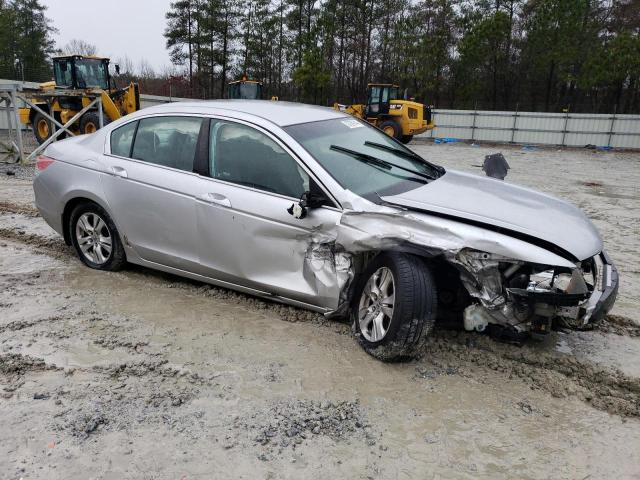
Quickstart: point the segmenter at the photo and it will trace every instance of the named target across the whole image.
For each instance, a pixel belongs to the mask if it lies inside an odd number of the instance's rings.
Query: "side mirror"
[[[115,70],[116,74],[120,74],[120,68],[119,64],[115,64]]]
[[[305,191],[302,195],[299,202],[291,205],[287,210],[287,212],[297,219],[302,219],[306,217],[309,209],[318,208],[325,204],[327,200],[325,195],[321,193],[309,191]]]

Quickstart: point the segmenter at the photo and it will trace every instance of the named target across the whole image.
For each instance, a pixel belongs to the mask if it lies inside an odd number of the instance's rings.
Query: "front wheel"
[[[435,323],[437,308],[437,297],[435,283],[428,268],[421,258],[408,254],[391,252],[381,254],[369,264],[357,284],[352,304],[352,327],[355,335],[362,347],[371,355],[381,360],[390,362],[407,360],[418,357],[423,353],[424,341]]]

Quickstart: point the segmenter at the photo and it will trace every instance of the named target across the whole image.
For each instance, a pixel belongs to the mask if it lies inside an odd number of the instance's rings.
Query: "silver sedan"
[[[518,341],[531,334],[545,334],[558,326],[579,328],[602,317],[613,305],[617,290],[617,271],[604,250],[598,231],[580,210],[558,199],[494,179],[447,170],[424,159],[366,123],[328,108],[281,102],[255,101],[215,101],[168,104],[143,110],[111,124],[96,133],[53,143],[38,160],[34,186],[37,207],[45,220],[75,248],[82,263],[99,270],[117,270],[129,262],[336,316],[351,316],[356,337],[367,352],[385,361],[416,357],[436,320]]]

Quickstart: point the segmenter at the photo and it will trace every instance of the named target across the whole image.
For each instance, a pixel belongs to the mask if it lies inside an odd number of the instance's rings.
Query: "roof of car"
[[[166,112],[177,112],[187,109],[191,112],[206,114],[212,114],[224,110],[253,115],[260,117],[282,127],[297,124],[345,117],[347,115],[331,108],[292,102],[261,100],[211,100],[207,101],[178,102],[151,107],[143,110],[151,113],[151,109]]]

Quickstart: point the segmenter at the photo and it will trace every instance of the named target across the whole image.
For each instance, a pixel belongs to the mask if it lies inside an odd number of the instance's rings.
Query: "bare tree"
[[[70,55],[80,55],[93,56],[97,54],[97,47],[83,40],[79,39],[71,39],[62,49],[62,53]]]
[[[155,72],[153,68],[150,64],[146,59],[141,59],[139,63],[138,72],[139,70],[139,77],[142,79],[151,79],[155,77]]]

